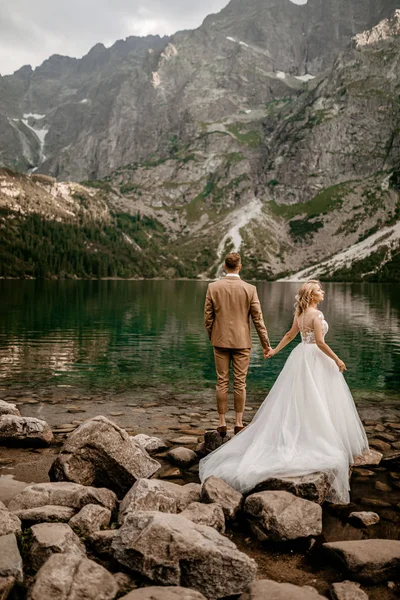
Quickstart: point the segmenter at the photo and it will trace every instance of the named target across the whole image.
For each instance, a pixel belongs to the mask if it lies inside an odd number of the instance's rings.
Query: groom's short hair
[[[225,258],[225,265],[228,269],[233,270],[237,268],[241,265],[241,258],[240,254],[236,252],[233,252],[228,254]]]

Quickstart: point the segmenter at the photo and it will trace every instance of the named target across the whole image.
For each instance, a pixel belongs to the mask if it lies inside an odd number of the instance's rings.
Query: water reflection
[[[160,384],[186,390],[213,385],[215,380],[212,352],[203,325],[203,305],[207,283],[191,281],[81,281],[53,282],[31,281],[0,281],[1,302],[0,317],[0,377],[3,384],[68,385],[108,390]],[[352,389],[374,391],[398,390],[400,382],[400,285],[326,284],[326,300],[322,308],[330,325],[329,342],[350,367],[346,377]],[[277,283],[259,282],[257,286],[271,340],[275,344],[291,325],[294,298],[298,285],[294,283]],[[249,376],[249,387],[260,391],[269,390],[291,348],[286,349],[269,363],[263,361],[261,350],[254,332],[254,345]]]

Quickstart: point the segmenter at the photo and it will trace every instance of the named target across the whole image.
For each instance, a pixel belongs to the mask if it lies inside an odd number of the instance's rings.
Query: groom
[[[226,278],[210,283],[207,290],[205,305],[205,326],[214,349],[214,354],[217,377],[216,396],[219,424],[217,430],[222,437],[226,437],[227,429],[225,415],[228,409],[228,392],[231,361],[234,375],[234,407],[236,414],[235,434],[243,429],[243,415],[246,398],[246,379],[250,358],[250,350],[252,346],[250,328],[250,314],[263,347],[263,353],[265,359],[270,349],[270,344],[255,286],[242,281],[239,274],[242,267],[240,253],[231,253],[226,256],[224,266],[226,273]]]

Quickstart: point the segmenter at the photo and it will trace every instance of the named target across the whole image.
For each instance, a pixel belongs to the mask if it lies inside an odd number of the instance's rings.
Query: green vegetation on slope
[[[138,214],[133,216],[123,213],[115,214],[113,223],[93,222],[69,223],[45,220],[39,214],[31,214],[25,217],[3,208],[0,212],[0,276],[9,277],[67,278],[76,276],[81,278],[120,277],[152,277],[158,274],[157,262],[159,258],[158,250],[164,239],[162,227],[158,222]]]

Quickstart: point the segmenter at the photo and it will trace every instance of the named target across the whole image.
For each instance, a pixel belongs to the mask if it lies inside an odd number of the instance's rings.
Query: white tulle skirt
[[[212,475],[219,477],[244,494],[269,477],[305,475],[320,471],[328,472],[331,483],[327,501],[349,504],[349,465],[353,464],[353,457],[360,455],[368,449],[368,441],[346,381],[335,363],[314,344],[301,343],[291,353],[269,394],[248,426],[229,441],[200,461],[200,481]]]

